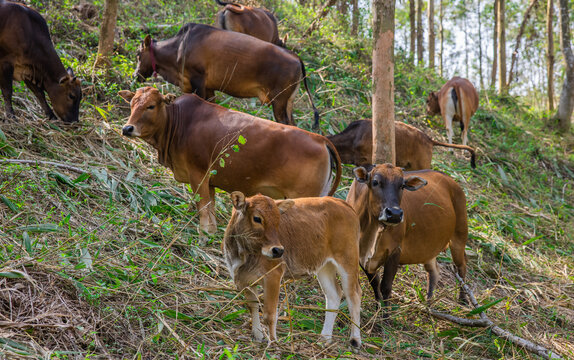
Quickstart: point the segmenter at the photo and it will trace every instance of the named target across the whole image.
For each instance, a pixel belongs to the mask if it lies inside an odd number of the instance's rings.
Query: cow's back
[[[9,2],[0,2],[0,55],[4,61],[6,56],[15,61],[22,61],[23,57],[39,56],[39,59],[31,59],[28,61],[39,60],[43,58],[41,51],[45,51],[44,47],[52,47],[48,28],[46,22],[39,13],[23,5]]]
[[[441,104],[441,112],[444,107],[447,100],[451,96],[451,91],[453,88],[457,92],[457,96],[462,96],[463,106],[468,107],[469,114],[472,115],[477,110],[479,101],[478,96],[477,90],[473,85],[468,79],[463,78],[456,76],[458,77],[454,77],[445,83],[439,92],[439,100]]]

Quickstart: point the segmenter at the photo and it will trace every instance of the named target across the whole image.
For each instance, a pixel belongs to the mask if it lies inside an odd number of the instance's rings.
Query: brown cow
[[[266,9],[248,6],[216,0],[217,4],[225,7],[216,14],[216,27],[222,29],[243,33],[274,44],[285,48],[285,42],[279,38],[277,24],[277,20],[273,14]]]
[[[193,94],[183,95],[170,105],[174,95],[163,97],[156,88],[146,87],[133,92],[125,90],[119,93],[126,101],[131,102],[131,116],[122,131],[125,136],[142,138],[158,151],[159,162],[172,170],[177,181],[190,184],[193,191],[199,193],[200,229],[209,233],[216,232],[214,201],[215,187],[228,191],[241,191],[249,195],[260,193],[276,198],[290,198],[331,195],[335,192],[341,176],[341,164],[335,148],[325,137],[294,127],[262,119],[210,103]],[[336,177],[332,180],[332,168],[336,168]]]
[[[434,140],[420,130],[410,125],[400,122],[395,122],[396,154],[396,164],[408,171],[414,170],[431,169],[432,151],[434,146],[440,146],[468,150],[471,154],[471,167],[475,169],[475,152],[473,148],[463,145],[448,144]],[[336,147],[342,162],[342,163],[360,166],[368,164],[372,164],[372,120],[359,120],[351,123],[345,130],[338,134],[332,135],[327,137]]]
[[[194,92],[204,99],[212,99],[215,90],[221,91],[229,95],[241,98],[258,97],[263,104],[271,104],[276,121],[293,125],[293,101],[302,80],[314,111],[314,128],[319,126],[319,115],[314,105],[307,85],[304,65],[300,58],[293,52],[245,34],[219,29],[206,25],[189,23],[183,26],[177,35],[169,39],[161,41],[152,40],[150,36],[146,36],[137,53],[138,62],[135,75],[145,79],[157,72],[167,81],[178,86],[186,93]]]
[[[37,98],[47,117],[51,119],[58,117],[65,122],[78,122],[80,101],[82,96],[80,82],[75,76],[71,68],[65,69],[58,56],[52,43],[46,22],[39,13],[23,5],[0,0],[0,86],[4,99],[5,111],[9,117],[14,117],[14,111],[12,105],[12,81],[23,81]],[[54,109],[54,113],[45,99],[44,91],[48,93]]]
[[[464,279],[466,272],[465,247],[468,235],[466,201],[465,194],[458,184],[448,176],[439,172],[428,170],[404,173],[401,169],[390,164],[384,164],[369,168],[359,167],[354,169],[355,178],[348,193],[347,201],[356,211],[361,222],[360,263],[371,283],[377,300],[382,298],[384,302],[390,297],[394,278],[400,264],[423,264],[428,274],[428,298],[430,298],[439,278],[438,266],[436,258],[439,253],[449,247],[459,275]],[[383,265],[384,271],[382,281],[378,271]],[[465,292],[461,289],[460,300],[465,301]],[[402,190],[408,190],[404,195]]]
[[[360,229],[359,221],[356,214],[350,206],[342,200],[333,197],[311,198],[302,198],[291,200],[274,200],[260,194],[247,199],[241,192],[232,192],[231,197],[234,208],[223,239],[223,250],[228,269],[238,289],[243,290],[248,301],[247,306],[252,316],[252,336],[259,341],[263,340],[264,336],[259,318],[258,303],[255,286],[259,281],[263,279],[264,297],[263,321],[268,326],[270,341],[276,340],[277,308],[281,278],[298,278],[315,273],[325,295],[326,305],[325,321],[321,334],[325,340],[331,341],[333,328],[340,303],[341,291],[336,279],[339,274],[348,304],[351,320],[351,344],[355,347],[360,347],[360,313],[361,291],[358,272],[359,252],[358,242]]]
[[[474,86],[469,80],[459,77],[455,77],[450,80],[437,92],[431,92],[427,99],[427,113],[432,116],[440,113],[447,129],[448,141],[452,145],[452,138],[454,134],[452,123],[454,121],[460,121],[462,141],[463,145],[467,145],[467,135],[471,116],[475,113],[478,107],[478,94]]]

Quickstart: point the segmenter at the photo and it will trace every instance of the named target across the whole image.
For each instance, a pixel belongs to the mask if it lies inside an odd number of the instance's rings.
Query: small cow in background
[[[331,341],[333,328],[340,303],[341,291],[336,279],[337,272],[339,274],[348,305],[351,321],[351,345],[358,348],[361,344],[360,331],[360,313],[361,291],[358,272],[359,252],[358,240],[360,229],[359,219],[351,207],[342,200],[332,197],[273,200],[267,196],[259,195],[247,198],[240,191],[230,194],[234,209],[223,239],[223,250],[228,269],[238,289],[245,290],[247,305],[252,317],[252,336],[259,341],[263,341],[264,335],[259,315],[258,302],[255,285],[262,280],[264,295],[263,323],[268,326],[270,341],[276,340],[277,309],[282,278],[298,278],[315,273],[325,295],[326,305],[325,321],[321,334],[325,340]]]
[[[224,2],[220,0],[216,0],[217,4],[225,7],[216,14],[216,21],[215,26],[218,28],[243,33],[285,48],[286,37],[282,40],[279,38],[277,24],[277,20],[273,14],[265,9],[242,5],[236,3]]]
[[[390,164],[382,164],[372,168],[359,167],[354,169],[355,178],[348,193],[347,202],[355,209],[361,222],[360,263],[368,278],[374,291],[376,299],[385,301],[390,297],[393,283],[399,264],[423,264],[428,274],[428,287],[427,298],[431,297],[439,278],[439,272],[436,258],[439,253],[449,247],[459,275],[464,279],[466,272],[466,262],[465,247],[468,235],[466,201],[465,194],[459,185],[446,174],[429,170],[403,173],[401,169]],[[466,299],[464,291],[460,288],[460,299],[463,303]],[[382,265],[384,269],[382,281],[378,272]]]
[[[475,169],[475,152],[473,148],[463,145],[448,144],[434,140],[426,134],[413,126],[400,122],[395,122],[395,126],[396,164],[408,171],[415,170],[430,169],[431,165],[433,146],[440,146],[468,150],[471,154],[471,167]],[[345,130],[338,134],[326,136],[334,145],[337,149],[342,163],[360,166],[372,163],[372,120],[359,120],[351,123]]]
[[[468,141],[467,136],[469,127],[470,119],[477,109],[479,100],[477,91],[473,85],[469,80],[459,77],[455,77],[450,80],[437,92],[431,92],[427,99],[427,111],[428,115],[432,116],[440,113],[447,129],[448,139],[449,144],[452,144],[452,139],[454,134],[452,121],[460,121],[462,143],[466,146]]]
[[[37,98],[46,116],[51,119],[56,119],[56,116],[66,123],[77,122],[79,118],[79,109],[82,96],[80,80],[76,78],[71,68],[65,69],[54,48],[46,22],[38,12],[20,4],[0,0],[0,87],[4,99],[5,111],[9,117],[14,117],[14,111],[12,105],[13,81],[23,81]],[[53,112],[46,100],[44,92],[47,92],[54,110]]]

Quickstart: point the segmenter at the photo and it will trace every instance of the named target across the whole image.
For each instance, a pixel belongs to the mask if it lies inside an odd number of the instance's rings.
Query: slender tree
[[[547,63],[547,84],[548,104],[548,108],[551,113],[554,109],[554,84],[553,80],[554,76],[554,63],[555,59],[554,54],[553,24],[553,0],[547,0],[547,18],[546,22],[547,38],[547,47],[546,51]]]
[[[482,36],[481,15],[481,0],[477,0],[477,8],[478,30],[478,36],[479,64],[479,77],[480,89],[484,89],[483,66],[482,40]]]
[[[396,164],[395,149],[394,110],[394,36],[395,0],[373,0],[373,98],[372,102],[373,130],[373,162],[377,164],[386,163]]]
[[[116,27],[119,0],[105,0],[103,17],[100,32],[98,47],[98,53],[94,65],[95,67],[106,66],[109,64],[109,58],[113,51],[115,29]]]
[[[352,5],[353,9],[352,16],[352,23],[351,34],[354,36],[358,34],[360,11],[358,5],[358,0],[352,0]]]
[[[444,75],[443,65],[444,49],[444,29],[443,25],[444,15],[444,3],[443,5],[444,0],[439,0],[439,32],[440,42],[439,63],[440,63],[439,68],[439,72],[441,77],[445,76]]]
[[[424,54],[423,43],[423,39],[422,16],[422,10],[423,4],[422,0],[417,0],[416,16],[417,40],[417,62],[420,66],[424,66],[423,52]]]
[[[514,51],[511,56],[511,63],[508,81],[506,86],[509,87],[512,82],[514,78],[514,72],[518,56],[518,53],[522,37],[523,37],[526,25],[530,17],[531,12],[533,8],[538,2],[538,0],[531,0],[531,1],[524,14],[523,20],[520,27],[516,38]]]
[[[415,53],[416,35],[417,33],[415,21],[416,16],[415,5],[415,0],[409,0],[409,13],[410,35],[410,55],[414,61],[415,57]]]
[[[491,74],[491,80],[490,87],[494,89],[496,82],[496,76],[498,64],[498,0],[494,0],[494,18],[493,41],[493,58]]]
[[[428,61],[430,69],[434,69],[435,63],[435,42],[434,19],[434,0],[428,0],[428,27],[429,25],[428,44],[429,49],[428,53],[429,59]]]
[[[569,131],[571,124],[571,118],[574,107],[574,54],[571,45],[570,26],[568,0],[559,0],[560,31],[561,41],[561,47],[565,62],[566,74],[561,93],[556,116],[556,120],[558,121],[559,130],[563,132]]]
[[[498,32],[499,36],[498,43],[498,53],[499,57],[498,61],[499,77],[499,93],[507,93],[506,63],[506,34],[505,27],[506,29],[505,16],[505,0],[498,0],[497,19],[498,17]]]

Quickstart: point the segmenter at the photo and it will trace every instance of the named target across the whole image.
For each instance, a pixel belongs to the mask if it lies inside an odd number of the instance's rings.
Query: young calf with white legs
[[[316,274],[326,299],[325,323],[321,334],[326,341],[332,341],[332,333],[341,297],[341,290],[335,278],[338,272],[348,304],[351,321],[351,345],[358,348],[361,344],[360,331],[360,313],[361,291],[359,283],[359,239],[360,225],[356,214],[350,206],[342,200],[330,197],[277,200],[261,195],[246,198],[243,193],[235,191],[231,195],[234,209],[223,239],[223,250],[226,263],[232,277],[239,290],[245,290],[245,294],[252,319],[252,334],[255,340],[262,341],[265,337],[259,315],[256,285],[262,283],[264,291],[263,322],[268,328],[270,341],[276,340],[277,310],[280,286],[282,278],[297,278],[311,274]]]

